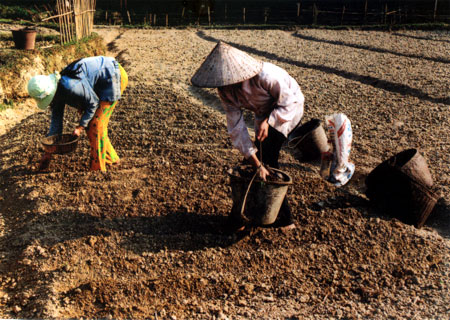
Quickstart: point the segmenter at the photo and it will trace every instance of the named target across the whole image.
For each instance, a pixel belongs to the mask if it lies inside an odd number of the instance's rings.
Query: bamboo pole
[[[166,14],[166,27],[168,27],[169,23],[169,16],[170,15]]]
[[[61,22],[60,22],[62,26],[63,39],[63,43],[66,43],[67,41],[67,35],[66,28],[64,11],[62,3],[62,0],[59,0],[58,3],[58,7],[59,11],[61,14]]]
[[[59,22],[55,19],[58,18],[63,17],[63,16],[72,14],[73,12],[74,11],[70,11],[63,14],[60,14],[53,16],[45,18],[41,20],[42,22],[50,20],[55,20],[56,24],[57,23]]]
[[[299,19],[300,15],[301,4],[299,1],[297,4],[297,16]]]
[[[91,36],[90,35],[92,31],[93,17],[93,9],[92,11],[93,5],[93,0],[89,0],[89,7],[90,11],[87,13],[88,23],[88,32],[87,36]]]
[[[91,32],[93,31],[94,25],[95,12],[96,8],[96,0],[93,0],[93,6],[92,10],[93,8],[92,15],[92,21]]]
[[[84,10],[83,4],[82,0],[78,0],[79,8],[79,21],[80,35],[80,39],[84,37],[84,13],[82,13]]]
[[[72,41],[74,40],[73,23],[73,14],[69,14],[71,15],[68,15],[69,29],[70,37],[70,41]],[[70,2],[69,1],[67,10],[73,12],[72,7],[72,3]]]
[[[70,33],[68,21],[68,15],[64,15],[63,18],[65,29],[66,37],[66,41],[69,42],[71,41],[70,37]],[[66,12],[66,6],[64,1],[61,1],[61,6],[64,13]]]
[[[153,23],[156,27],[157,16],[155,13],[153,16],[154,21],[153,19]]]
[[[77,40],[80,40],[82,37],[82,31],[81,27],[82,21],[82,16],[78,13],[81,12],[81,5],[80,0],[75,0],[76,6],[76,11],[74,7],[74,9],[76,13],[75,19],[76,23],[76,34]]]
[[[87,35],[87,14],[86,16],[87,5],[86,1],[81,1],[82,5],[83,15],[82,14],[83,24],[83,37],[86,37]]]
[[[57,10],[58,14],[59,25],[60,33],[60,41],[62,45],[64,42],[64,34],[62,24],[61,12],[59,6],[59,0],[57,0],[56,5]]]
[[[130,25],[132,24],[131,21],[131,19],[129,11],[127,10],[128,21]]]
[[[181,17],[184,18],[185,11],[185,7],[183,6]]]

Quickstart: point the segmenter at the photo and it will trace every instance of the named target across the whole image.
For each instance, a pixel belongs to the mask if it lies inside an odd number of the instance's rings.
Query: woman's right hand
[[[262,164],[258,170],[259,170],[259,175],[262,180],[266,181],[266,177],[270,175],[269,171],[268,171]]]

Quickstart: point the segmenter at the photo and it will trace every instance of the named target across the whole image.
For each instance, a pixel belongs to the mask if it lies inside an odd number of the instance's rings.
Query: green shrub
[[[33,15],[37,14],[37,11],[33,9],[30,9],[19,6],[10,6],[0,5],[0,18],[4,19],[21,20],[32,20],[33,16]]]
[[[0,105],[0,112],[5,110],[9,108],[13,108],[14,106],[14,104],[12,100],[5,99],[2,104],[1,102]]]

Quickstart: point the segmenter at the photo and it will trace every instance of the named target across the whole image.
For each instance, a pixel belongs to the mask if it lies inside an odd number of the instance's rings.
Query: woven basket
[[[55,154],[66,154],[72,152],[76,149],[78,141],[79,141],[79,137],[71,134],[63,134],[59,135],[55,135],[43,138],[41,142],[44,148],[45,152]]]

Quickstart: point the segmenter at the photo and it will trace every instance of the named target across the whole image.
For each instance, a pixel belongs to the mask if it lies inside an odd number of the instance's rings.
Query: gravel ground
[[[0,137],[1,162],[0,189],[1,258],[0,269],[0,316],[19,318],[81,318],[233,319],[449,319],[450,283],[450,159],[446,154],[449,137],[449,32],[401,31],[396,32],[307,30],[290,31],[230,30],[129,30],[101,28],[97,30],[109,44],[110,54],[115,56],[129,73],[129,86],[110,120],[110,137],[124,164],[105,173],[87,172],[88,144],[83,140],[75,154],[55,157],[47,173],[37,174],[33,172],[40,150],[37,138],[45,134],[49,116],[41,112],[27,117]],[[281,167],[294,178],[289,193],[297,228],[289,232],[268,228],[257,228],[239,237],[224,234],[221,229],[232,204],[226,170],[240,162],[241,157],[231,146],[225,127],[225,118],[214,90],[190,87],[189,79],[219,39],[248,52],[255,57],[281,66],[297,79],[306,97],[305,121],[335,112],[344,112],[352,122],[354,139],[351,156],[358,170],[350,185],[337,189],[320,178],[317,163],[298,163],[292,150],[282,149]],[[435,193],[440,199],[426,225],[420,229],[405,224],[370,205],[364,194],[364,176],[383,160],[406,148],[417,148],[427,161],[435,183]],[[66,115],[68,130],[74,126],[77,114],[71,110]]]

